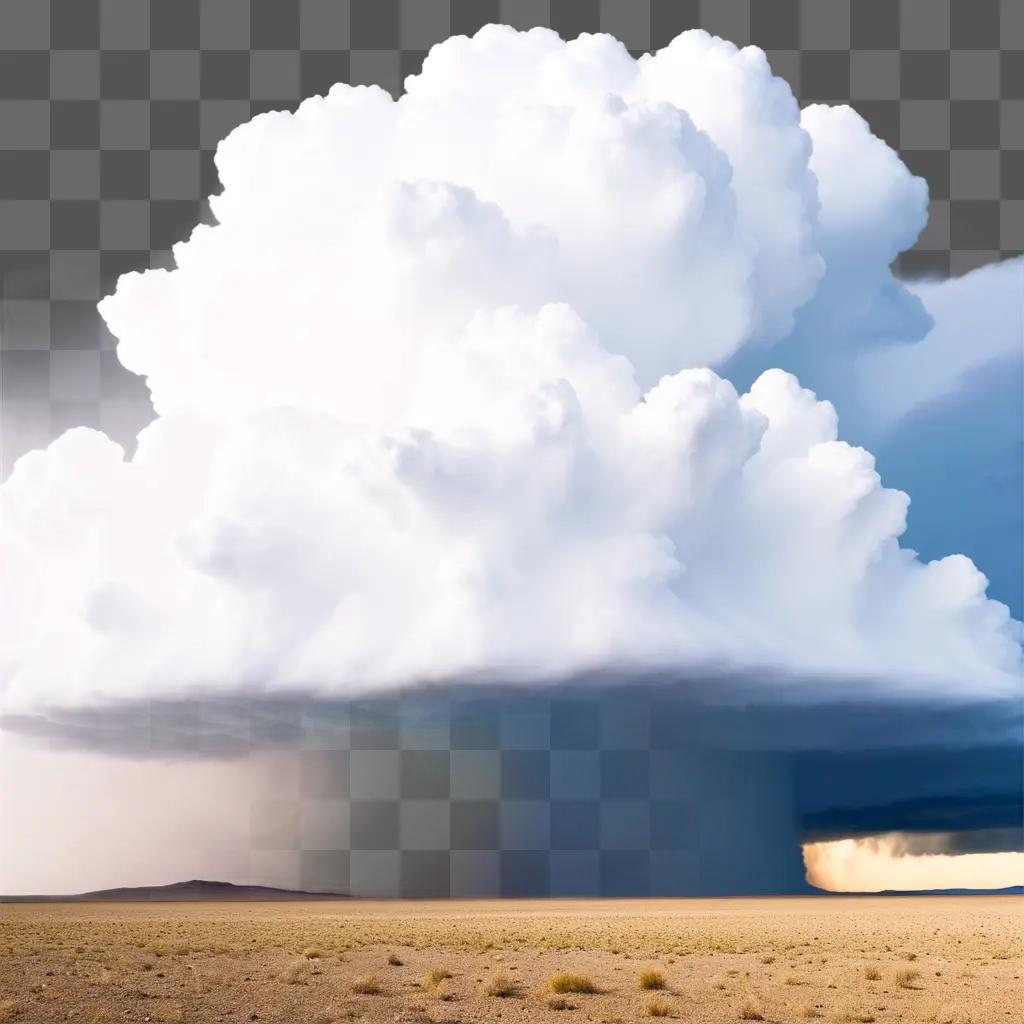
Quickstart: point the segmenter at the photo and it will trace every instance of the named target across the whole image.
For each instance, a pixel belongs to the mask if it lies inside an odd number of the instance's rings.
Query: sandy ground
[[[7,905],[0,908],[0,1021],[271,1021],[325,1024],[332,1021],[415,1022],[443,1021],[557,1021],[620,1022],[660,1015],[693,1022],[826,1020],[840,1022],[1024,1022],[1024,900],[1014,897],[822,898],[789,899],[412,902]],[[584,976],[597,992],[553,994],[552,979],[564,972]],[[662,975],[664,991],[641,989],[640,974],[647,969]]]

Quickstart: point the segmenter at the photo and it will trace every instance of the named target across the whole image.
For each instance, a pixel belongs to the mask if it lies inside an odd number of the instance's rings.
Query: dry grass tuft
[[[747,1000],[741,1007],[739,1011],[739,1019],[744,1020],[763,1021],[764,1017],[762,1013],[756,1005]]]
[[[380,981],[375,975],[370,975],[354,979],[350,985],[350,989],[354,994],[369,995],[381,994],[382,986]]]
[[[955,1015],[946,1008],[931,1010],[923,1019],[929,1024],[955,1024]]]
[[[452,973],[443,968],[433,968],[425,973],[421,979],[422,988],[435,989],[445,981],[452,977]]]
[[[913,969],[903,969],[896,972],[895,977],[895,982],[899,987],[909,989],[915,987],[914,983],[920,976],[920,972]]]
[[[881,979],[881,971],[876,967],[872,965],[866,967],[864,970],[864,975],[867,981],[876,981]]]
[[[485,985],[484,991],[489,996],[501,998],[508,998],[517,996],[519,992],[519,985],[515,980],[504,974],[495,974],[490,977]]]
[[[403,960],[400,957],[393,953],[390,953],[387,958],[388,965],[393,966],[403,966],[404,964]]]
[[[792,974],[788,974],[784,979],[784,984],[788,986],[797,986],[803,983],[798,977]]]
[[[552,976],[549,983],[553,992],[560,993],[593,994],[598,992],[598,987],[588,976],[580,974],[563,972]]]
[[[553,995],[547,998],[546,1004],[550,1010],[561,1011],[574,1010],[576,1006],[563,996]]]
[[[652,1017],[667,1017],[671,1016],[672,1006],[668,1001],[658,998],[653,998],[646,1004],[645,1011],[646,1015]]]
[[[279,975],[279,980],[287,984],[301,984],[305,981],[307,969],[307,965],[305,961],[299,960],[285,968]]]
[[[649,969],[641,972],[638,981],[640,989],[645,990],[664,990],[667,986],[667,982],[663,973],[655,969]]]
[[[0,1021],[9,1021],[14,1019],[20,1012],[20,1005],[15,999],[0,1001]]]
[[[805,1019],[811,1019],[819,1017],[820,1015],[816,1007],[810,1004],[803,1004],[798,1011],[801,1017]]]
[[[906,952],[902,954],[902,958],[908,961],[915,961],[917,958],[917,954],[914,952]]]

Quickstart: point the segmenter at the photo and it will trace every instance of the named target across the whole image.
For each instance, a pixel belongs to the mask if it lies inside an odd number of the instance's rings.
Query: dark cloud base
[[[887,832],[949,833],[948,852],[1020,848],[1023,764],[1020,705],[1010,701],[972,704],[852,698],[853,682],[840,697],[808,704],[806,689],[736,677],[711,680],[577,681],[551,687],[439,686],[350,701],[310,698],[149,702],[4,720],[7,728],[54,743],[132,758],[271,758],[272,774],[253,775],[251,843],[255,858],[280,865],[279,879],[307,889],[339,887],[364,895],[622,895],[806,892],[800,842]]]

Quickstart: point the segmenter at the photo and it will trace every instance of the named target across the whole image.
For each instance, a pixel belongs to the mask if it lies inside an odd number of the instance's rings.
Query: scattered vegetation
[[[427,989],[436,989],[452,976],[451,972],[442,968],[433,968],[425,973],[421,979],[421,986]]]
[[[132,1018],[162,1024],[193,1019],[193,1013],[240,1018],[242,1024],[267,1024],[263,1007],[282,1006],[311,1024],[343,1024],[361,1019],[417,1024],[452,1015],[441,1001],[453,1000],[460,1020],[515,1016],[515,1024],[534,1024],[545,1019],[623,1021],[662,1016],[689,1019],[798,1021],[855,1024],[900,1020],[922,1024],[968,1024],[983,1006],[989,1018],[1010,1020],[1024,1000],[1019,911],[1007,901],[918,903],[909,917],[899,900],[830,903],[827,898],[783,914],[722,913],[715,904],[660,905],[655,913],[603,904],[600,911],[529,903],[529,914],[513,901],[472,912],[423,912],[418,904],[393,904],[386,914],[346,905],[221,907],[212,915],[206,909],[169,905],[140,907],[5,906],[0,924],[0,1024],[69,1019],[69,1024],[118,1024],[130,1005]],[[410,970],[384,971],[397,958]],[[520,997],[504,1007],[489,997]]]
[[[350,985],[350,989],[354,994],[369,995],[376,995],[381,993],[382,987],[380,979],[373,975],[367,975],[353,980]]]
[[[552,975],[549,983],[552,991],[556,993],[594,994],[598,992],[598,988],[591,978],[585,975],[577,973],[563,973]]]
[[[506,974],[495,974],[490,977],[486,983],[484,991],[489,996],[501,998],[508,998],[517,996],[519,992],[519,986],[517,982]]]
[[[300,960],[291,964],[280,973],[279,980],[286,984],[300,984],[304,983],[307,975],[308,967],[305,961]]]

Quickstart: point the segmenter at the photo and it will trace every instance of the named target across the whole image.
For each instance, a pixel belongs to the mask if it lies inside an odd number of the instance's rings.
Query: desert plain
[[[300,1022],[306,1024],[357,1021],[418,1024],[481,1021],[523,1024],[536,1021],[625,1022],[657,1017],[696,1022],[751,1020],[956,1024],[1024,1022],[1024,900],[1016,896],[819,897],[645,900],[346,901],[274,903],[133,903],[9,904],[0,906],[0,1020],[27,1022]]]

